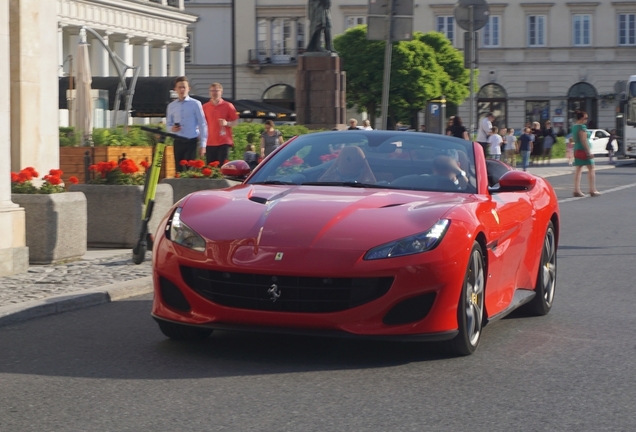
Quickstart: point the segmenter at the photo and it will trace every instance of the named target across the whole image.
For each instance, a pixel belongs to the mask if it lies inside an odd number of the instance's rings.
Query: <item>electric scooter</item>
[[[142,223],[139,238],[136,245],[133,249],[133,261],[136,265],[144,262],[147,249],[152,250],[154,238],[152,234],[148,232],[148,226],[152,215],[157,187],[164,156],[166,146],[165,141],[165,137],[179,138],[178,135],[166,132],[160,129],[145,126],[141,126],[140,129],[161,137],[155,148],[152,163],[146,176],[146,180],[144,188],[144,200],[145,210],[142,216]]]

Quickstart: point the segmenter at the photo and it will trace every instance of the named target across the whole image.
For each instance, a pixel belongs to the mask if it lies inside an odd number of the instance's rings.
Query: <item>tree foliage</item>
[[[405,121],[414,125],[417,112],[425,108],[427,101],[443,95],[451,102],[459,104],[468,96],[469,72],[463,66],[463,57],[442,34],[434,32],[425,34],[415,33],[413,40],[393,43],[389,105],[389,125],[399,121]],[[360,111],[365,111],[369,114],[372,124],[380,113],[382,93],[385,41],[369,41],[366,37],[367,31],[366,26],[362,25],[348,30],[334,39],[334,45],[342,59],[347,76],[347,103],[349,107],[357,106]]]

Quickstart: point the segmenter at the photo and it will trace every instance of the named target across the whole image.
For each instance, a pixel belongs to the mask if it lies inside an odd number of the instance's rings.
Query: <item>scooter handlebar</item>
[[[141,126],[140,129],[164,137],[170,137],[174,139],[182,138],[184,138],[176,134],[164,131],[158,128],[154,128],[146,126]]]

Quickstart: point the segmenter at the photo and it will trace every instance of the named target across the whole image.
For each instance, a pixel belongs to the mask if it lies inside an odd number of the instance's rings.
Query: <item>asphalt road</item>
[[[636,229],[635,225],[636,165],[598,172],[598,188],[606,193],[602,197],[570,200],[572,179],[568,176],[550,178],[562,200],[563,229],[558,256],[558,286],[553,312],[542,318],[513,316],[486,327],[480,348],[472,357],[445,358],[428,345],[358,341],[217,332],[202,343],[178,343],[164,339],[149,316],[149,295],[0,328],[0,431],[450,431],[636,431],[636,293],[634,273],[636,266]]]

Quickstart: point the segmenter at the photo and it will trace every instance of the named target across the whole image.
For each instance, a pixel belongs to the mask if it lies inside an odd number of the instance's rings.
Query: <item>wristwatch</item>
[[[467,177],[466,174],[466,172],[460,169],[458,169],[458,171],[456,173],[457,176],[460,177]]]

